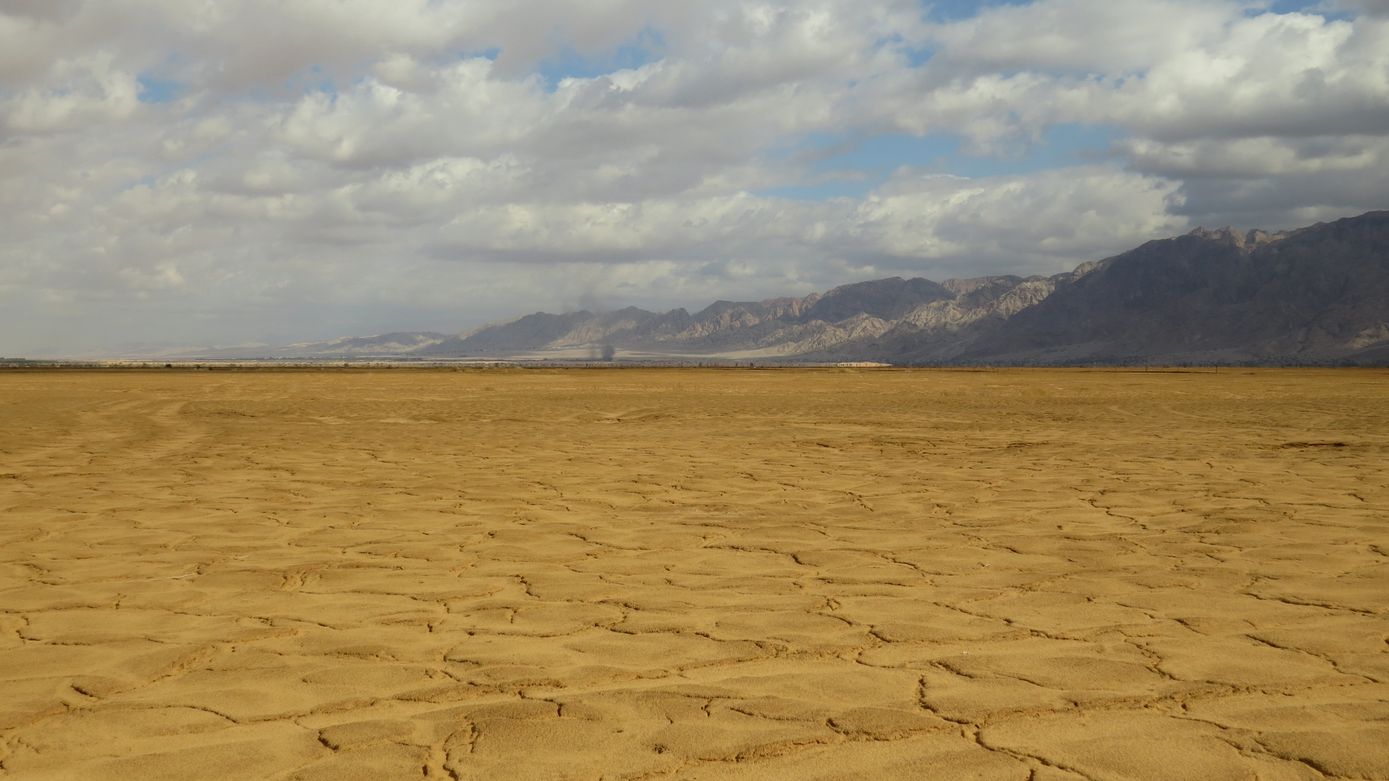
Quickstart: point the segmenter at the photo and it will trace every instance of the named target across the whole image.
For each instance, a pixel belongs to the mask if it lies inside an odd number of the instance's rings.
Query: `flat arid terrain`
[[[7,372],[0,383],[0,779],[278,778],[1247,779],[1389,778],[1389,372],[1371,371],[489,370]]]

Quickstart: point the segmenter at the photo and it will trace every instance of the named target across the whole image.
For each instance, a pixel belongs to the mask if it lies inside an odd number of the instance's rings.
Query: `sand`
[[[617,778],[1236,779],[1389,778],[1389,373],[1361,371],[1084,372],[1080,371],[624,370],[396,372],[15,372],[0,374],[0,774],[13,779],[359,778]]]

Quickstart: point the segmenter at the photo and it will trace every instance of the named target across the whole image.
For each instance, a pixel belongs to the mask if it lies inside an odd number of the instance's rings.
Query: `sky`
[[[802,0],[0,0],[0,356],[107,355],[154,346],[229,346],[411,330],[455,331],[540,310],[701,307],[715,300],[802,295],[844,283],[896,275],[942,279],[993,274],[1051,274],[1201,225],[1282,229],[1389,207],[1389,0],[1253,1],[1195,0]]]

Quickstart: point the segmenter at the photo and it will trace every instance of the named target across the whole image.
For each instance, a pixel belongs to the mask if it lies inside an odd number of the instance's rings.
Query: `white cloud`
[[[1383,133],[1389,126],[1389,20],[1329,21],[1320,16],[1294,13],[1246,16],[1230,3],[1117,3],[1092,0],[1057,0],[990,10],[979,18],[937,27],[932,36],[943,48],[939,61],[916,74],[923,99],[894,106],[893,116],[900,127],[916,132],[947,128],[970,136],[983,145],[1005,138],[1034,136],[1048,125],[1070,122],[1111,124],[1143,137],[1178,142],[1208,137],[1306,136],[1333,133]]]
[[[41,81],[0,99],[0,126],[12,136],[36,135],[73,130],[104,123],[116,122],[129,118],[138,108],[139,86],[133,74],[114,69],[109,56],[95,55],[80,58],[59,60],[53,63]]]
[[[1096,258],[1124,249],[1137,240],[1166,235],[1188,228],[1185,219],[1168,214],[1177,187],[1171,181],[1134,174],[1107,166],[1086,166],[1027,175],[974,179],[901,171],[889,183],[855,208],[845,248],[890,256],[900,265],[947,274],[992,273],[1052,273],[1068,269],[1078,257]]]
[[[1107,119],[1127,125],[1137,132],[1161,139],[1181,140],[1205,137],[1290,136],[1384,132],[1389,122],[1389,22],[1365,19],[1354,22],[1327,22],[1320,17],[1296,14],[1266,14],[1233,23],[1219,45],[1194,49],[1156,64],[1143,76],[1119,87]]]
[[[1046,273],[1203,222],[1282,227],[1384,206],[1389,193],[1389,32],[1380,3],[1358,2],[1351,20],[1252,11],[1243,2],[1052,0],[993,7],[972,19],[934,25],[914,0],[722,0],[693,4],[637,0],[294,0],[10,0],[0,12],[0,338],[0,354],[33,350],[43,329],[57,348],[167,336],[216,343],[408,327],[460,328],[485,319],[584,301],[697,306],[709,299],[796,293],[878,274]],[[999,175],[963,179],[907,166],[863,195],[816,201],[779,199],[756,193],[831,177],[813,166],[817,149],[848,139],[872,158],[879,133],[958,136],[972,154],[999,157]],[[1061,157],[1044,166],[1045,138],[1072,125],[1110,127],[1116,142],[1095,161]],[[142,78],[170,82],[169,102],[141,102]]]
[[[1114,2],[1110,0],[1053,0],[1025,5],[1003,5],[987,8],[976,17],[931,27],[930,39],[942,49],[942,58],[958,69],[974,73],[989,73],[1038,70],[1114,74],[1139,72],[1191,49],[1220,43],[1225,27],[1240,16],[1240,6],[1229,2],[1202,0],[1146,0],[1142,2]]]

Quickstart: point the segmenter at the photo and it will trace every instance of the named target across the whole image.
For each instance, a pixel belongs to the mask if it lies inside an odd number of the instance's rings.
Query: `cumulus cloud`
[[[1054,273],[1072,264],[1074,259],[1122,247],[1137,236],[1165,235],[1184,228],[1187,220],[1168,214],[1177,190],[1170,180],[1138,175],[1109,166],[1084,166],[1027,175],[973,179],[902,171],[888,183],[855,207],[843,251],[875,253],[896,266],[963,275],[974,273]]]
[[[1113,74],[1140,72],[1191,49],[1217,45],[1224,37],[1223,28],[1240,15],[1240,8],[1230,3],[1195,0],[1150,0],[1140,3],[1099,0],[1055,0],[1030,4],[990,6],[974,17],[931,27],[930,38],[942,47],[942,60],[976,73],[1042,70]]]
[[[41,80],[0,100],[0,126],[13,136],[46,134],[89,127],[97,124],[120,121],[128,118],[137,110],[139,86],[133,74],[113,69],[110,56],[98,55],[55,61]]]
[[[1382,3],[1354,0],[1279,14],[1244,2],[1173,0],[1053,0],[990,6],[972,17],[937,23],[916,0],[717,0],[695,4],[634,0],[315,0],[194,3],[178,0],[13,0],[0,8],[0,309],[0,354],[79,351],[122,342],[170,340],[217,343],[413,328],[455,329],[540,308],[561,309],[584,302],[695,307],[710,299],[792,294],[884,274],[1052,273],[1200,223],[1284,227],[1385,206],[1389,179],[1389,23]],[[986,174],[910,158],[868,162],[883,136],[958,139],[963,160],[988,162]],[[1108,140],[1069,157],[1048,149],[1077,128],[1104,128]],[[863,185],[816,199],[777,194],[835,179]],[[848,147],[865,151],[832,175],[823,166]]]

